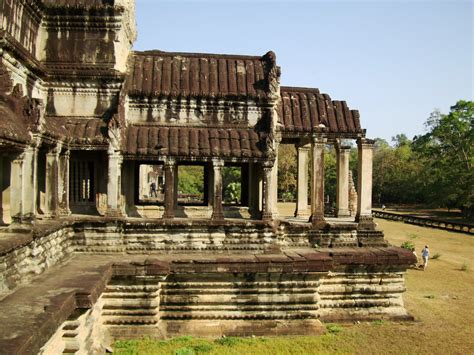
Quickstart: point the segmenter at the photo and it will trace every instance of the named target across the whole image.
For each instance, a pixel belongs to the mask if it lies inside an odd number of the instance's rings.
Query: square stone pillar
[[[223,161],[219,159],[213,159],[212,163],[213,173],[213,210],[211,218],[214,221],[220,221],[224,220],[223,206],[222,203],[223,197],[222,174],[222,169],[224,165]]]
[[[262,177],[261,179],[261,173],[257,164],[258,163],[249,163],[249,177],[248,175],[249,183],[248,182],[249,190],[249,212],[252,218],[260,218],[260,211],[261,199],[262,199],[260,189]]]
[[[278,217],[278,205],[277,207],[278,201],[278,161],[279,141],[275,139],[275,158],[272,169],[269,183],[270,201],[271,201],[270,206],[270,210],[273,215],[273,219]]]
[[[59,159],[59,181],[58,185],[59,213],[62,215],[70,215],[71,213],[69,205],[70,181],[69,177],[70,171],[70,152],[71,151],[67,150],[60,154]]]
[[[275,215],[272,212],[272,199],[271,192],[272,194],[271,186],[273,166],[269,164],[267,165],[263,165],[263,179],[262,214],[262,221],[272,221]]]
[[[172,219],[175,217],[176,195],[176,170],[177,168],[176,161],[170,158],[165,161],[164,169],[165,171],[165,185],[164,208],[163,219]]]
[[[373,230],[375,227],[372,216],[372,166],[374,142],[373,140],[363,139],[358,139],[358,205],[356,217],[356,222],[358,222],[358,229],[365,230]]]
[[[59,163],[61,147],[62,146],[58,145],[46,153],[45,186],[45,213],[46,217],[53,218],[59,216]]]
[[[21,222],[22,218],[22,197],[23,175],[23,155],[19,155],[19,156],[13,159],[11,163],[11,167],[10,172],[11,175],[10,180],[11,184],[10,191],[11,191],[10,198],[10,211],[11,217],[14,222]]]
[[[37,153],[38,151],[36,147],[28,147],[16,158],[11,162],[11,200],[11,214],[13,222],[32,222],[36,217],[37,183]]]
[[[324,217],[324,152],[326,140],[325,138],[317,137],[313,137],[312,148],[313,155],[312,170],[311,193],[311,216],[309,220],[312,224],[313,229],[323,229],[327,224]]]
[[[295,217],[302,218],[307,218],[311,215],[308,206],[308,180],[309,158],[310,145],[297,146],[297,201],[296,206]]]
[[[336,144],[336,163],[337,177],[336,200],[336,217],[345,217],[350,216],[349,205],[349,170],[350,150],[350,146],[344,146],[340,144]]]
[[[123,215],[121,204],[121,174],[122,156],[118,152],[108,153],[108,168],[107,191],[107,208],[106,215],[115,217]]]
[[[10,199],[11,189],[10,184],[11,166],[10,159],[0,154],[0,225],[7,225],[11,223],[10,212]]]

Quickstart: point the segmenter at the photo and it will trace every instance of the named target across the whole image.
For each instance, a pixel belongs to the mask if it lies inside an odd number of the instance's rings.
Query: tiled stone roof
[[[123,145],[124,155],[173,156],[198,157],[245,158],[260,158],[264,156],[261,138],[258,133],[251,129],[229,129],[207,128],[174,127],[152,126],[144,126],[136,125],[127,127],[126,139]]]
[[[44,127],[45,134],[54,138],[64,140],[71,144],[100,145],[108,145],[107,134],[107,126],[103,119],[93,118],[88,119],[80,118],[46,117]]]
[[[62,7],[93,7],[110,6],[114,6],[116,0],[42,0],[43,4],[47,6]]]
[[[247,56],[212,54],[188,53],[176,53],[157,51],[150,51],[146,52],[135,52],[131,57],[129,64],[130,71],[127,82],[126,91],[131,96],[143,96],[147,97],[160,96],[229,97],[266,98],[268,94],[268,72],[274,64],[274,54],[270,52],[263,56]]]
[[[23,118],[24,117],[19,116],[7,106],[4,102],[0,101],[0,139],[3,139],[17,143],[25,144],[30,142],[31,138],[28,132],[28,126]]]
[[[336,101],[331,99],[329,95],[320,93],[318,89],[286,87],[281,87],[282,102],[279,115],[281,128],[282,132],[305,132],[310,133],[317,127],[323,125],[328,133],[357,133],[362,132],[358,111],[349,109],[345,101]]]

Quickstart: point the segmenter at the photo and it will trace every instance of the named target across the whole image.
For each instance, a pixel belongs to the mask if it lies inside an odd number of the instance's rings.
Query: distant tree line
[[[410,139],[404,134],[399,134],[392,138],[392,146],[385,140],[379,138],[375,140],[373,168],[373,201],[375,205],[388,204],[422,204],[432,207],[460,208],[465,216],[472,217],[474,210],[474,173],[473,169],[474,157],[474,101],[458,101],[446,115],[437,110],[432,113],[425,124],[427,133]],[[279,197],[283,200],[292,200],[296,199],[297,175],[296,150],[293,145],[281,145],[280,149],[279,162]],[[336,193],[336,158],[334,149],[328,145],[325,157],[325,193],[329,204],[334,204]],[[353,172],[354,182],[357,183],[357,150],[354,146],[351,151],[351,163],[350,168]]]

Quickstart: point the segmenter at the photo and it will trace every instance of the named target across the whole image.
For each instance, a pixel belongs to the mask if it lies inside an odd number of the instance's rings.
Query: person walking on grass
[[[421,255],[422,253],[423,263],[423,270],[425,270],[427,266],[429,257],[430,254],[428,245],[424,245],[426,246],[422,249]]]

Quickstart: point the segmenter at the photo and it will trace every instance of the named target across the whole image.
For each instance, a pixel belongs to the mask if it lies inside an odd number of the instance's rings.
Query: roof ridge
[[[225,58],[232,59],[238,58],[245,59],[254,59],[263,60],[264,55],[259,56],[253,55],[228,54],[212,53],[187,52],[170,52],[158,50],[149,50],[145,51],[133,51],[133,54],[139,56],[156,55],[165,56],[169,56],[169,57],[173,56],[196,57],[220,58],[225,59]]]
[[[283,92],[308,92],[321,93],[319,89],[319,88],[302,87],[290,86],[281,86],[280,89]]]

